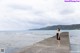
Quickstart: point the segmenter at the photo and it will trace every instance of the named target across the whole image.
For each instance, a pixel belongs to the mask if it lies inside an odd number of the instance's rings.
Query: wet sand
[[[67,32],[63,32],[60,34],[61,38],[60,43],[59,45],[56,39],[56,36],[48,38],[42,41],[36,43],[31,46],[30,46],[23,48],[16,52],[14,53],[70,53],[70,46],[69,33]]]

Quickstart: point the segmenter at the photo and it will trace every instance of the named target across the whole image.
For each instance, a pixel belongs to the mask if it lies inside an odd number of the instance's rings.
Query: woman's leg
[[[60,40],[58,40],[58,47],[60,47]]]
[[[59,33],[57,33],[56,35],[57,43],[58,48],[60,45],[60,40]]]
[[[58,35],[58,47],[60,47],[60,37]]]

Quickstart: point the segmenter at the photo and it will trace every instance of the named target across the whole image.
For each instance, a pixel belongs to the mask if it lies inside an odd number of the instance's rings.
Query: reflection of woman
[[[60,44],[60,28],[57,29],[56,38],[58,42],[58,47]]]

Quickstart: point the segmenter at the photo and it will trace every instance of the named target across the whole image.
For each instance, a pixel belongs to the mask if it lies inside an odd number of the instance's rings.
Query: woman
[[[56,38],[58,42],[58,46],[60,46],[60,28],[57,29]]]

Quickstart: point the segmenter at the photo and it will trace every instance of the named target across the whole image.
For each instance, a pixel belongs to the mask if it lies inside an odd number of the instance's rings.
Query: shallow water
[[[80,30],[72,30],[74,31],[69,31],[70,33],[70,38],[71,48],[71,52],[74,53],[80,53]]]
[[[31,45],[44,39],[50,37],[54,36],[56,32],[55,30],[47,30],[49,31],[45,30],[39,30],[41,31],[36,30],[38,31],[21,31],[15,32],[9,31],[11,32],[7,31],[9,32],[0,32],[0,48],[4,48],[5,49],[5,53],[11,53],[23,47]],[[80,30],[64,30],[61,32],[65,32],[63,31],[68,32],[69,32],[70,36],[71,52],[74,53],[80,53],[80,40],[79,42],[80,38],[79,39],[80,35],[79,37],[80,33]]]

